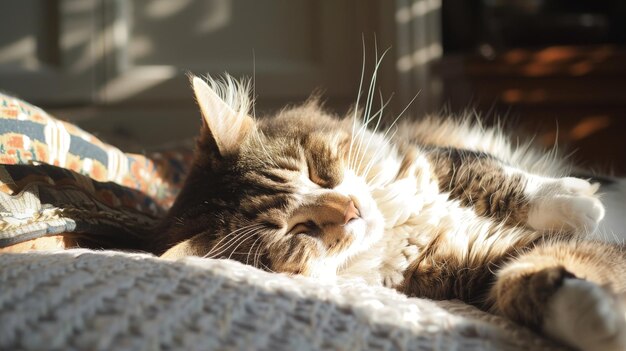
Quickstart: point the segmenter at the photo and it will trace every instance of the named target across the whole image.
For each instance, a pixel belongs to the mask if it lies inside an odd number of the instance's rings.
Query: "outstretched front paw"
[[[568,278],[563,281],[562,285],[552,296],[548,302],[543,325],[543,331],[548,335],[582,351],[593,351],[597,350],[612,351],[626,351],[626,322],[625,311],[619,299],[612,293],[606,289],[590,281],[572,278]]]
[[[594,232],[605,213],[604,207],[596,195],[599,185],[590,183],[582,179],[567,177],[569,178],[529,180],[536,183],[529,188],[533,189],[529,192],[530,204],[528,216],[528,225],[535,229],[549,231],[568,231],[580,234],[586,234]]]

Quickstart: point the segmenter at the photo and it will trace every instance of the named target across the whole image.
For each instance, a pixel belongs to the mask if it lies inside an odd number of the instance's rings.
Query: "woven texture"
[[[77,350],[154,350],[162,349],[223,350],[557,350],[549,344],[526,330],[457,302],[436,302],[406,297],[389,289],[372,287],[356,282],[341,282],[336,285],[327,285],[302,277],[293,278],[265,272],[232,261],[192,258],[177,262],[167,262],[147,255],[72,250],[56,253],[0,254],[0,350],[32,349]]]
[[[72,171],[49,165],[43,164],[37,166],[31,165],[0,165],[0,248],[49,235],[72,233],[76,236],[81,235],[100,245],[99,247],[115,247],[140,248],[143,243],[139,238],[148,236],[151,228],[157,224],[159,216],[163,211],[151,198],[136,190],[129,189],[111,182],[103,183],[95,181],[88,177]]]

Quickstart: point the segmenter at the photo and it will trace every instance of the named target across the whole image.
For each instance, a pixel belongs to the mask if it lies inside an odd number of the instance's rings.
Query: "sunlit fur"
[[[597,226],[605,212],[595,193],[598,188],[580,179],[562,178],[570,169],[554,151],[538,152],[528,143],[514,145],[500,129],[483,127],[474,117],[454,118],[431,117],[416,122],[402,121],[382,129],[379,122],[383,112],[372,110],[372,94],[368,94],[363,108],[339,117],[324,110],[314,98],[300,106],[287,108],[272,116],[255,119],[235,136],[243,141],[226,154],[218,148],[221,136],[208,126],[217,118],[221,124],[248,113],[251,106],[245,87],[228,78],[223,84],[212,80],[211,87],[232,110],[231,115],[205,116],[192,170],[183,189],[161,229],[154,251],[170,258],[192,255],[214,258],[230,258],[271,271],[308,275],[331,280],[338,276],[361,279],[371,284],[389,286],[410,295],[439,299],[458,298],[486,310],[503,315],[574,346],[585,347],[593,337],[581,344],[560,335],[569,326],[546,326],[542,323],[553,320],[549,294],[538,300],[538,291],[556,292],[569,279],[583,278],[598,284],[614,283],[606,292],[608,301],[624,292],[624,258],[623,247],[580,241]],[[619,329],[607,345],[619,345],[626,331]],[[350,202],[358,208],[358,218],[345,217]],[[537,283],[529,290],[528,280]]]
[[[168,235],[161,240],[166,247],[198,234],[209,231],[202,255],[208,257],[231,257],[269,270],[305,274],[333,278],[339,268],[351,257],[378,241],[383,231],[383,219],[374,202],[364,181],[346,169],[350,135],[347,131],[351,125],[323,112],[314,100],[302,106],[283,111],[273,118],[257,120],[254,128],[241,145],[238,154],[224,157],[215,152],[215,144],[205,128],[203,137],[199,141],[197,158],[187,186],[180,195],[170,214],[174,220],[168,224]],[[314,229],[317,233],[291,233],[291,229],[300,222],[304,222],[317,211],[333,214],[328,208],[336,203],[340,218],[351,195],[358,204],[361,218],[347,223],[317,221],[321,228]],[[239,115],[238,107],[247,106],[245,98],[232,96],[235,89],[220,88],[214,91],[227,95],[223,101],[239,101],[232,108]]]

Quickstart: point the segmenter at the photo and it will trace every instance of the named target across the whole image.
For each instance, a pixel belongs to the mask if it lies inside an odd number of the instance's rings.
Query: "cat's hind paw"
[[[592,282],[574,278],[566,278],[560,287],[549,300],[543,323],[543,330],[546,335],[559,340],[582,351],[626,351],[626,320],[625,311],[619,299],[606,289]]]
[[[530,195],[530,207],[528,215],[528,225],[537,230],[552,231],[569,231],[579,234],[589,234],[596,230],[605,213],[604,207],[596,195],[599,185],[590,183],[581,179],[568,177],[564,178],[542,181]]]

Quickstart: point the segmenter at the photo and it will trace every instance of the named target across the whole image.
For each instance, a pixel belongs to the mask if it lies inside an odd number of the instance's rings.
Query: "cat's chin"
[[[371,194],[368,186],[364,178],[357,175],[351,170],[344,171],[344,180],[334,190],[344,195],[355,198],[358,202],[358,207],[360,214],[360,218],[351,222],[346,225],[348,230],[354,235],[354,239],[360,242],[364,245],[370,245],[381,239],[384,231],[384,218],[377,206]]]
[[[369,245],[370,246],[379,241],[383,237],[385,224],[383,215],[377,209],[374,214],[369,215],[369,218],[365,220],[367,223],[367,228],[364,234]]]
[[[378,210],[374,209],[360,218],[352,221],[346,225],[347,232],[353,237],[353,241],[349,249],[345,251],[341,261],[346,261],[352,257],[370,248],[383,237],[384,229],[384,219],[382,215]]]
[[[344,266],[354,257],[366,251],[372,247],[382,238],[384,231],[384,222],[382,214],[378,211],[373,212],[361,218],[350,221],[346,226],[346,235],[352,236],[352,243],[347,249],[337,255],[322,257],[310,263],[306,275],[312,277],[316,278],[328,283],[335,282],[340,267]]]

